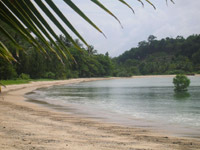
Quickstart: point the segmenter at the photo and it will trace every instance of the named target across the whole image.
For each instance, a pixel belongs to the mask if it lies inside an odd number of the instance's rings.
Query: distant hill
[[[68,50],[73,56],[74,60],[70,57],[67,59],[63,57],[63,61],[60,61],[55,54],[47,50],[48,54],[48,57],[38,51],[17,32],[1,21],[0,22],[1,26],[4,28],[15,38],[16,42],[20,44],[25,51],[25,53],[19,50],[18,49],[3,32],[0,32],[0,41],[3,42],[10,51],[17,61],[11,63],[4,59],[0,59],[0,80],[15,79],[21,79],[29,77],[35,79],[41,78],[58,79],[92,77],[124,76],[160,74],[175,74],[182,73],[187,74],[200,73],[200,35],[192,35],[185,39],[179,35],[175,39],[171,38],[168,38],[157,40],[155,36],[151,35],[148,37],[147,41],[142,41],[138,43],[138,47],[132,48],[118,57],[111,59],[108,53],[104,54],[98,54],[94,47],[90,46],[87,48],[82,47],[82,51],[80,51],[64,36],[60,35],[59,38]],[[37,38],[35,40],[45,49],[49,49]],[[77,44],[81,47],[81,43],[76,39]],[[55,46],[54,51],[60,52]],[[65,55],[69,54],[66,50]]]
[[[156,36],[150,35],[147,41],[142,41],[138,43],[138,47],[132,48],[121,55],[113,59],[116,65],[115,70],[115,76],[129,76],[133,75],[162,74],[169,74],[186,73],[184,74],[200,73],[200,35],[192,35],[185,39],[181,36],[177,36],[175,39],[167,37],[166,39],[156,40]]]

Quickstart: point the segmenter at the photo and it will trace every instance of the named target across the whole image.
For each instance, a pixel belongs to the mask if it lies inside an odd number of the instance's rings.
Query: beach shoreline
[[[13,85],[7,86],[7,88],[2,88],[2,93],[0,96],[0,149],[25,149],[64,149],[75,150],[104,149],[128,149],[156,149],[154,150],[161,149],[200,149],[200,139],[184,138],[167,136],[157,132],[151,131],[141,128],[132,128],[115,124],[107,123],[85,118],[71,114],[55,111],[46,107],[33,103],[27,102],[24,96],[27,93],[39,88],[49,87],[55,85],[68,84],[92,81],[110,79],[116,79],[114,78],[85,78],[81,79],[76,79],[52,81],[33,82],[29,84]],[[131,78],[140,77],[148,77],[146,76],[135,76]],[[164,77],[163,75],[158,77]]]

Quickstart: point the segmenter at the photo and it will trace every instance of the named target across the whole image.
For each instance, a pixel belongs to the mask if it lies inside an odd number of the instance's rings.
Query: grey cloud
[[[106,39],[94,29],[85,22],[71,11],[70,14],[68,9],[63,9],[63,12],[70,15],[68,15],[75,27],[78,29],[85,39],[97,49],[99,53],[104,53],[108,51],[111,56],[117,56],[127,50],[133,47],[136,47],[138,42],[147,39],[148,36],[152,34],[158,37],[159,39],[167,37],[175,37],[178,35],[183,35],[185,38],[191,34],[200,34],[200,26],[199,28],[200,20],[200,1],[182,0],[175,0],[176,4],[174,5],[169,3],[169,6],[167,7],[164,0],[155,2],[156,7],[157,5],[157,10],[152,9],[152,7],[146,4],[144,9],[139,5],[141,4],[132,5],[135,10],[136,14],[134,16],[129,9],[119,3],[107,1],[103,0],[103,1],[118,17],[122,23],[125,29],[121,29],[120,26],[114,19],[92,4],[89,5],[81,2],[77,3],[92,20],[104,31],[108,38]],[[129,0],[130,5],[134,3]]]

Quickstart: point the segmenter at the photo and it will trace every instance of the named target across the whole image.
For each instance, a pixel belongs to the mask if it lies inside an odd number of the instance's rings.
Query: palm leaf
[[[0,2],[0,8],[1,6],[0,13],[0,17],[1,15],[0,19],[6,23],[12,28],[21,34],[22,36],[23,37],[31,44],[37,49],[35,50],[42,51],[40,50],[45,51],[44,49],[32,35],[27,30],[24,26],[19,20],[19,18],[17,18],[14,14],[13,16],[13,12],[12,12],[8,9],[8,5],[7,7],[1,0]]]
[[[47,42],[36,27],[35,26],[31,19],[27,17],[26,13],[23,8],[22,10],[20,7],[20,6],[17,5],[17,3],[14,3],[17,1],[12,1],[12,2],[8,0],[2,0],[13,12],[24,24],[29,29],[41,40],[48,46]],[[47,53],[45,49],[44,48],[40,49],[47,55]]]
[[[153,6],[154,9],[156,9],[156,8],[149,0],[145,0],[152,6]]]
[[[73,43],[76,47],[77,48],[80,50],[82,48],[80,48],[69,34],[60,23],[50,11],[44,4],[41,0],[37,0],[35,1],[36,3],[41,9],[49,18],[50,19],[51,19],[53,23],[57,26],[64,35]]]
[[[144,8],[144,3],[140,0],[138,0],[142,5]]]
[[[27,5],[25,4],[23,0],[21,2],[21,3],[24,9],[28,15],[37,26],[42,32],[49,40],[59,51],[60,52],[62,53],[62,50],[61,49],[52,38],[43,26],[31,11]],[[57,57],[60,61],[61,59],[61,58],[56,52],[56,51],[49,46],[48,46]],[[67,57],[64,53],[63,55],[67,60]],[[46,43],[46,44],[50,45],[47,43]]]
[[[169,0],[174,4],[175,4],[173,0]],[[168,0],[166,0],[166,4],[168,5]]]
[[[88,46],[88,44],[83,38],[77,31],[70,22],[63,14],[52,1],[53,0],[45,0],[46,2],[54,11],[62,20],[69,28],[72,32],[74,32],[79,39],[86,45]]]
[[[16,59],[14,59],[14,58],[5,45],[0,41],[0,57],[7,60],[7,61],[11,62],[12,61],[16,61]]]
[[[57,41],[68,54],[70,57],[71,58],[73,58],[70,53],[66,46],[65,46],[57,35],[54,31],[49,25],[40,13],[35,7],[30,0],[23,0],[32,12],[43,25]],[[63,51],[60,51],[61,54],[63,54]]]
[[[123,0],[119,0],[120,2],[124,4],[131,9],[133,13],[135,13],[133,9],[128,3]]]
[[[14,44],[17,49],[15,50],[17,50],[16,53],[17,57],[19,57],[19,50],[22,50],[23,49],[16,41],[4,28],[0,25],[0,31],[5,35],[6,35],[9,40],[13,42],[11,43],[15,43]]]
[[[49,8],[51,8],[56,14],[75,35],[87,46],[88,46],[87,42],[84,39],[79,33],[73,26],[70,21],[64,15],[60,10],[55,4],[55,1],[51,0],[45,0],[49,7],[44,4],[42,0],[0,0],[0,20],[6,23],[15,30],[26,40],[34,47],[40,52],[41,52],[48,56],[47,50],[34,38],[36,37],[52,52],[56,54],[57,58],[62,61],[61,54],[66,59],[68,59],[67,55],[68,56],[73,59],[73,57],[67,47],[63,43],[58,36],[54,31],[49,25],[41,14],[35,6],[36,5],[45,13],[56,26],[66,37],[68,39],[74,44],[77,49],[82,50],[76,43],[71,36],[51,12]],[[69,7],[73,9],[73,11],[79,15],[94,28],[101,33],[106,37],[104,33],[98,28],[96,24],[86,16],[80,8],[70,0],[63,0]],[[5,59],[9,61],[15,61],[12,55],[3,43],[0,40],[0,57]],[[113,17],[121,24],[118,18],[98,0],[90,0],[94,3],[107,13]],[[22,50],[24,51],[9,33],[1,25],[0,27],[1,32],[5,34],[12,43],[16,46],[18,50]],[[133,8],[124,0],[118,0],[123,4],[130,8],[134,12]],[[156,9],[156,7],[148,0],[144,0],[151,5]],[[138,1],[144,6],[142,0],[136,0]],[[175,1],[169,0],[173,3]],[[54,47],[49,43],[50,41]],[[53,40],[56,39],[57,43]],[[31,33],[28,31],[30,29]],[[55,51],[54,46],[56,49]]]
[[[118,21],[122,28],[124,27],[122,26],[120,20],[110,11],[101,3],[97,0],[90,0],[102,9],[112,16]]]
[[[70,0],[64,0],[65,3],[70,7],[78,14],[84,19],[91,25],[106,37],[104,33],[89,19],[75,4]]]
[[[39,30],[38,29],[38,28],[39,27],[41,31],[45,34],[45,36],[49,38],[49,39],[58,49],[58,50],[60,49],[57,45],[49,35],[46,31],[41,25],[38,21],[30,12],[25,5],[22,4],[24,3],[22,2],[19,3],[23,5],[22,6],[20,5],[19,5],[18,1],[16,1],[12,4],[16,6],[17,10],[19,13],[18,17],[24,19],[24,21],[27,27],[29,27],[30,30],[31,28],[33,32],[48,48],[49,49],[55,54],[56,54],[57,58],[62,62],[62,59],[61,58],[57,53],[50,45]],[[65,54],[63,52],[63,56],[66,58],[67,58]],[[45,51],[47,50],[43,51],[48,56],[47,52]],[[37,26],[35,25],[38,25],[38,27]],[[23,6],[23,8],[21,7]],[[23,13],[20,13],[21,12]],[[29,19],[30,18],[32,19]]]

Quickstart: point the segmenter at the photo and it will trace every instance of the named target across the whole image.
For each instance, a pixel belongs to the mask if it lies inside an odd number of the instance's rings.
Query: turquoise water
[[[173,133],[186,136],[200,137],[200,77],[190,77],[191,81],[191,85],[188,90],[188,92],[182,93],[175,93],[173,89],[172,77],[147,77],[145,78],[132,78],[108,80],[88,82],[82,82],[84,83],[65,85],[59,86],[55,86],[48,88],[36,90],[31,94],[27,96],[30,98],[45,101],[52,104],[61,105],[78,114],[83,114],[87,116],[106,120],[107,121],[128,125],[150,127],[155,129],[166,130],[166,132],[170,131]]]

